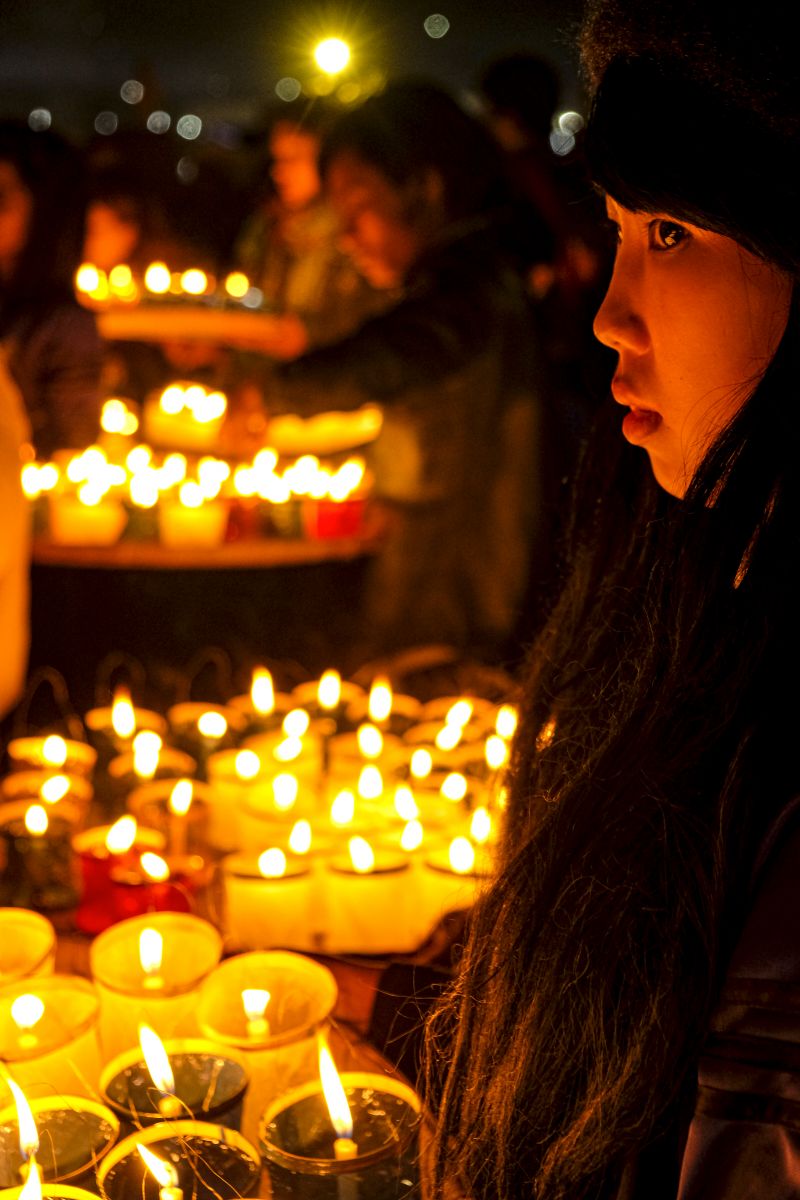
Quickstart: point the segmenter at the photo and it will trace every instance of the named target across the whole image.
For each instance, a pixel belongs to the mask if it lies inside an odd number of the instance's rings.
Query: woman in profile
[[[687,0],[596,0],[583,27],[583,59],[594,90],[587,146],[618,245],[613,278],[595,324],[597,336],[617,353],[609,440],[598,434],[586,465],[572,533],[570,567],[562,595],[534,649],[514,755],[499,877],[475,909],[458,979],[429,1026],[431,1101],[439,1116],[433,1154],[437,1195],[449,1181],[471,1198],[536,1196],[537,1200],[770,1200],[800,1196],[800,781],[793,693],[800,666],[800,428],[796,400],[800,376],[798,323],[800,102],[794,49],[783,39],[780,8]]]
[[[84,210],[78,155],[51,131],[35,132],[19,122],[0,122],[0,337],[13,381],[21,392],[30,423],[33,442],[39,455],[47,455],[59,447],[83,447],[95,439],[98,430],[102,347],[92,314],[80,308],[74,298],[73,277],[81,258]]]

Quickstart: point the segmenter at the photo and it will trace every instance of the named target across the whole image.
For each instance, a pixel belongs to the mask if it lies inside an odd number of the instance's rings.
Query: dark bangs
[[[635,211],[662,212],[736,240],[745,248],[795,275],[800,269],[800,222],[796,219],[800,199],[794,161],[775,133],[750,111],[732,107],[729,99],[717,94],[709,84],[688,78],[678,62],[639,58],[614,60],[605,72],[594,98],[586,136],[586,155],[593,180],[621,206]]]

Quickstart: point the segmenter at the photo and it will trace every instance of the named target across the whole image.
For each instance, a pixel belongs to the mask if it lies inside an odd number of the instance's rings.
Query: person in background
[[[272,115],[268,130],[269,190],[241,231],[235,251],[236,266],[264,293],[265,302],[277,311],[270,336],[260,348],[277,359],[288,360],[316,346],[336,341],[357,327],[365,317],[376,311],[383,299],[367,283],[340,248],[336,215],[323,195],[318,163],[321,140],[335,113],[323,100],[301,98],[282,104]]]
[[[535,324],[521,280],[498,246],[496,215],[505,197],[497,153],[485,130],[440,89],[425,83],[397,83],[341,117],[324,140],[321,163],[327,194],[340,223],[342,245],[370,284],[391,296],[391,306],[341,341],[310,353],[283,367],[269,403],[305,415],[324,410],[352,410],[371,402],[383,406],[383,427],[370,453],[376,491],[387,519],[387,534],[368,579],[363,616],[364,636],[375,653],[388,653],[422,643],[442,643],[474,653],[501,654],[516,625],[531,572],[543,583],[548,575],[550,469],[555,475],[559,446],[544,432],[549,419]]]
[[[30,422],[32,439],[39,455],[48,455],[58,447],[87,445],[96,437],[99,417],[102,347],[93,316],[75,302],[73,288],[74,274],[81,260],[84,208],[80,163],[77,154],[54,132],[35,132],[19,122],[0,121],[0,336],[12,378],[20,390]]]

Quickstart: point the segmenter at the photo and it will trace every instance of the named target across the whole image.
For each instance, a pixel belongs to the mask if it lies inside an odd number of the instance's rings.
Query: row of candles
[[[191,268],[181,271],[172,271],[165,262],[158,260],[149,264],[141,274],[135,272],[126,264],[117,264],[108,273],[89,261],[80,265],[75,276],[75,291],[80,300],[91,307],[104,307],[109,304],[133,305],[143,300],[203,300],[220,305],[242,306],[250,310],[260,307],[264,297],[244,273],[237,271],[230,272],[221,280],[199,268]]]
[[[109,1200],[181,1200],[185,1192],[199,1200],[258,1194],[262,1178],[262,1154],[267,1164],[272,1196],[305,1197],[375,1196],[409,1195],[415,1184],[413,1142],[421,1105],[410,1087],[387,1074],[338,1073],[328,1045],[328,1020],[336,1001],[336,983],[326,967],[293,953],[242,954],[220,962],[221,942],[216,930],[198,917],[161,913],[125,921],[96,938],[91,951],[92,981],[72,976],[27,974],[0,987],[0,1043],[4,1079],[15,1101],[0,1116],[0,1196],[37,1200],[43,1194],[73,1200],[98,1192]],[[33,943],[41,941],[44,919],[34,913],[0,911],[0,936],[5,940],[11,922],[29,921]],[[17,961],[18,972],[47,968],[40,956],[29,963]]]
[[[323,536],[359,532],[368,485],[363,458],[353,456],[334,468],[323,464],[315,455],[305,455],[284,464],[272,448],[261,449],[251,461],[234,464],[210,454],[190,460],[180,451],[157,455],[147,444],[136,444],[117,459],[98,444],[77,453],[63,453],[59,461],[26,463],[22,469],[22,490],[38,509],[53,541],[64,544],[110,545],[116,542],[128,525],[133,536],[157,538],[166,545],[216,546],[224,540],[234,506],[248,518],[251,533],[278,532]]]
[[[6,848],[5,901],[48,910],[77,906],[77,926],[93,934],[115,920],[153,909],[192,911],[197,895],[221,894],[222,922],[229,943],[245,950],[271,947],[376,953],[413,950],[447,910],[468,906],[489,876],[503,803],[502,775],[517,717],[512,706],[455,696],[422,706],[413,698],[394,695],[388,679],[375,678],[368,694],[331,672],[289,694],[276,693],[270,672],[257,667],[248,692],[224,706],[187,702],[172,707],[165,715],[138,708],[121,691],[111,705],[85,714],[92,745],[54,735],[15,739],[7,748],[12,771],[0,784],[0,844]],[[87,820],[95,788],[106,819],[87,828]],[[89,780],[99,750],[101,764]]]

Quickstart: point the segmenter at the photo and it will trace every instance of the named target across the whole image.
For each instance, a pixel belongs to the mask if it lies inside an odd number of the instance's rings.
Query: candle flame
[[[181,779],[176,783],[171,792],[168,803],[169,809],[177,816],[186,816],[193,802],[194,795],[192,782],[188,779]]]
[[[271,998],[271,993],[264,989],[247,988],[243,990],[241,994],[243,1007],[248,1020],[254,1021],[262,1019]]]
[[[277,762],[290,762],[300,757],[303,752],[303,744],[301,738],[288,737],[276,746],[273,752],[273,756]]]
[[[417,819],[413,819],[406,824],[403,830],[400,841],[401,848],[405,851],[410,852],[419,848],[423,842],[424,836],[424,831],[421,822]]]
[[[515,734],[518,722],[518,714],[516,708],[511,705],[502,705],[498,711],[495,726],[497,734],[506,740],[510,740]]]
[[[66,796],[70,789],[70,783],[69,778],[65,775],[54,775],[45,780],[41,786],[39,794],[42,800],[49,804],[55,804]]]
[[[169,269],[164,262],[156,261],[148,265],[144,275],[144,280],[146,288],[155,294],[163,294],[169,291],[171,277]]]
[[[405,821],[412,821],[417,819],[420,814],[419,809],[414,797],[413,793],[409,787],[402,785],[396,788],[394,800],[394,806],[398,816]]]
[[[393,699],[391,684],[388,678],[380,676],[373,681],[370,691],[368,703],[368,713],[371,721],[378,723],[386,720],[391,714]]]
[[[45,1005],[41,998],[33,994],[26,993],[15,998],[10,1008],[12,1018],[19,1029],[26,1031],[32,1029],[41,1019],[45,1010]]]
[[[131,701],[130,694],[126,689],[120,688],[114,696],[111,715],[112,728],[117,736],[124,739],[131,738],[135,732],[136,724],[134,709]]]
[[[357,731],[357,743],[362,756],[369,759],[376,759],[382,754],[384,742],[383,735],[374,725],[362,724]]]
[[[139,1041],[146,1066],[156,1088],[164,1095],[174,1095],[175,1089],[174,1077],[169,1058],[163,1043],[154,1030],[142,1022],[138,1027]]]
[[[282,728],[285,735],[290,738],[302,738],[309,728],[310,724],[310,715],[303,709],[298,708],[291,711],[285,716],[282,724]]]
[[[269,715],[274,711],[275,703],[275,695],[273,681],[268,669],[261,667],[256,667],[253,672],[250,693],[251,701],[256,712],[264,716]]]
[[[281,849],[273,847],[268,849],[261,854],[258,859],[258,868],[261,875],[265,878],[279,878],[285,875],[287,864],[286,856]]]
[[[197,721],[197,726],[198,730],[202,736],[215,739],[221,739],[227,733],[228,727],[227,721],[222,713],[210,710],[200,715]]]
[[[234,762],[234,770],[239,779],[244,780],[250,780],[255,778],[258,774],[261,768],[261,761],[258,755],[254,751],[245,749],[237,752]]]
[[[149,927],[142,930],[139,937],[139,958],[143,972],[148,976],[154,976],[161,970],[163,959],[163,935],[157,930]]]
[[[272,780],[273,799],[276,808],[281,811],[287,811],[294,807],[298,797],[299,785],[297,778],[289,772],[276,775]]]
[[[445,718],[446,725],[454,725],[463,728],[469,721],[473,715],[474,707],[470,701],[465,699],[461,699],[454,704],[448,711]]]
[[[331,822],[335,825],[340,826],[344,826],[352,822],[355,814],[355,796],[350,790],[344,790],[335,797],[331,807]]]
[[[27,830],[31,835],[36,837],[43,836],[47,831],[49,824],[49,819],[46,811],[42,805],[34,804],[29,807],[26,811],[24,819],[24,823]]]
[[[495,771],[500,769],[506,762],[508,758],[508,747],[506,742],[500,735],[496,734],[490,736],[487,740],[485,746],[485,759],[490,769]]]
[[[437,748],[443,751],[449,751],[455,749],[461,740],[463,735],[463,726],[456,724],[445,724],[437,733],[434,740]]]
[[[160,736],[153,731],[140,731],[133,739],[134,772],[141,778],[152,779],[157,770],[160,753],[163,744]]]
[[[312,843],[312,831],[311,826],[308,820],[302,819],[293,825],[288,841],[289,847],[294,854],[301,855],[307,854],[310,851]]]
[[[481,845],[486,843],[491,835],[492,829],[492,822],[488,810],[484,807],[478,807],[473,814],[470,825],[470,835],[473,841]]]
[[[384,786],[381,772],[376,765],[368,765],[362,769],[359,776],[357,788],[359,796],[366,800],[376,800],[382,795]]]
[[[457,802],[464,799],[467,794],[468,786],[465,776],[457,772],[453,772],[446,777],[441,786],[440,791],[443,797],[451,801]]]
[[[61,737],[57,735],[50,735],[45,740],[42,747],[42,758],[47,765],[55,767],[63,767],[66,762],[68,754],[67,746],[65,740]]]
[[[353,869],[360,874],[369,874],[375,867],[375,856],[371,846],[363,837],[357,836],[349,839],[348,848]]]
[[[193,295],[201,295],[206,289],[208,285],[208,279],[206,273],[197,268],[192,268],[183,272],[180,277],[180,284],[182,289],[187,293]]]
[[[451,868],[457,874],[467,874],[471,872],[475,863],[475,849],[467,837],[456,837],[450,844],[448,855]]]
[[[318,1052],[319,1070],[323,1093],[332,1123],[338,1137],[351,1138],[353,1131],[352,1117],[344,1088],[329,1049],[324,1041],[320,1039]]]
[[[34,1159],[30,1164],[28,1178],[18,1194],[18,1200],[42,1200],[42,1187],[40,1169],[37,1162]]]
[[[413,752],[410,763],[410,773],[416,779],[420,780],[428,777],[433,767],[433,760],[429,750],[423,748],[419,748]]]
[[[338,705],[341,698],[341,678],[339,672],[335,670],[329,670],[324,672],[319,682],[317,695],[319,706],[326,711],[333,711]]]
[[[155,882],[164,882],[170,878],[170,868],[166,861],[160,856],[152,852],[147,851],[140,856],[140,863],[143,870],[148,877]]]
[[[145,1164],[161,1188],[178,1187],[179,1179],[177,1172],[172,1164],[162,1159],[139,1142],[136,1147]]]
[[[21,1088],[8,1074],[4,1072],[5,1081],[12,1093],[16,1109],[19,1132],[19,1140],[20,1150],[25,1160],[30,1160],[37,1152],[39,1148],[39,1136],[31,1108]]]
[[[106,835],[105,842],[107,850],[112,854],[117,855],[125,853],[130,850],[135,841],[137,832],[137,822],[134,816],[124,815],[117,820],[109,829]]]

